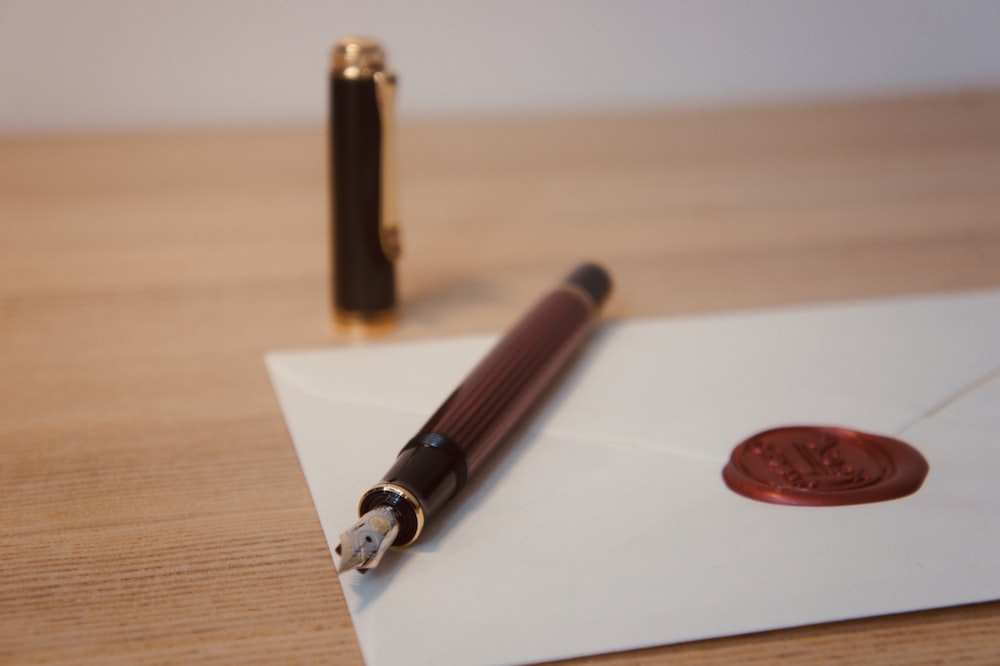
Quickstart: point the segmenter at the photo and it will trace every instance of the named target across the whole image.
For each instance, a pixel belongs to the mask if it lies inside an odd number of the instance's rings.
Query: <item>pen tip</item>
[[[364,515],[350,528],[340,535],[340,543],[335,549],[335,553],[338,557],[336,564],[338,574],[354,569],[362,573],[378,565],[382,557],[396,539],[399,531],[398,517],[390,507],[377,507]]]

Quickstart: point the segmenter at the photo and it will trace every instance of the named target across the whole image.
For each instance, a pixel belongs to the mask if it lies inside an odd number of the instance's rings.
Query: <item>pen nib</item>
[[[340,543],[335,550],[340,559],[337,565],[338,574],[351,569],[356,569],[362,573],[377,566],[382,557],[397,537],[399,530],[398,518],[393,510],[388,507],[377,507],[364,515],[350,528],[340,535]]]

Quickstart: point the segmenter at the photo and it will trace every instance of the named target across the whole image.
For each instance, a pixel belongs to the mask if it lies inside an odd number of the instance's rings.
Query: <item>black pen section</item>
[[[435,433],[423,433],[413,438],[401,451],[393,465],[373,491],[368,493],[361,502],[360,515],[380,506],[391,506],[400,517],[400,532],[396,540],[398,545],[405,545],[415,538],[419,527],[416,511],[422,510],[426,519],[465,485],[467,474],[465,456],[459,446],[448,437]],[[399,493],[378,489],[383,483],[406,489],[418,503],[420,507],[412,507]]]
[[[382,189],[382,149],[383,131],[375,84],[373,78],[349,79],[333,75],[331,81],[330,143],[332,207],[333,307],[337,313],[362,317],[379,315],[392,309],[396,300],[395,269],[383,246],[380,227],[383,197]]]

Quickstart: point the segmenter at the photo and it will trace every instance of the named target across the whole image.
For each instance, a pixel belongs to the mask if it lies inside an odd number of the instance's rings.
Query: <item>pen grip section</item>
[[[412,438],[399,454],[393,465],[377,486],[368,492],[362,500],[358,511],[362,515],[378,506],[391,506],[399,517],[398,545],[407,545],[419,535],[425,517],[431,515],[463,486],[466,480],[466,468],[464,455],[456,443],[445,437],[435,433],[424,433]]]

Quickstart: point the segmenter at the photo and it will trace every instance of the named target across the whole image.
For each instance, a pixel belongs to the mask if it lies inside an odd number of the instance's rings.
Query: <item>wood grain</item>
[[[344,344],[328,327],[324,130],[307,127],[173,134],[1,138],[0,156],[0,661],[7,663],[361,663],[361,657],[329,554],[261,359],[265,350]],[[978,91],[960,95],[749,108],[658,111],[603,116],[467,119],[404,125],[399,132],[404,245],[401,323],[394,340],[502,330],[533,300],[583,258],[600,259],[617,278],[609,316],[627,318],[1000,285],[1000,91]],[[589,664],[852,663],[996,663],[1000,658],[1000,603],[990,603],[715,640],[582,660]]]

